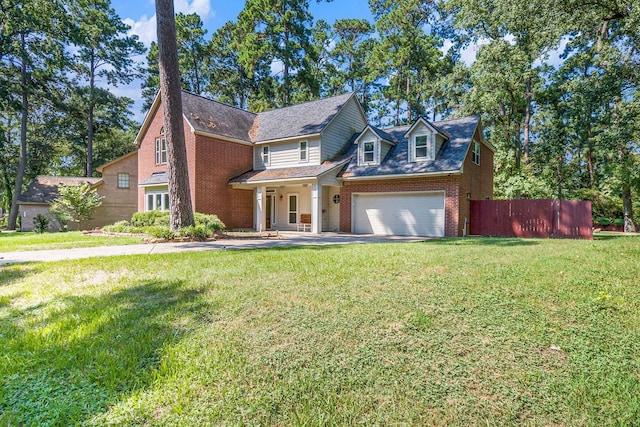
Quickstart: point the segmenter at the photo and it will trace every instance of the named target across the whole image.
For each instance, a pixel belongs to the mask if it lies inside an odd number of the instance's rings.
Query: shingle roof
[[[156,185],[167,184],[168,182],[167,173],[165,172],[153,172],[150,177],[139,183],[140,186]]]
[[[333,169],[345,164],[348,159],[341,159],[343,160],[329,161],[324,162],[320,165],[313,165],[301,167],[280,168],[276,169],[260,170],[250,171],[229,180],[230,184],[252,183],[268,181],[274,181],[286,179],[293,179],[316,178]]]
[[[346,94],[272,110],[259,113],[259,120],[257,124],[257,133],[254,142],[262,142],[279,139],[320,133],[353,95],[351,92]]]
[[[58,189],[58,185],[66,185],[66,186],[87,184],[93,186],[101,182],[102,178],[75,177],[53,176],[37,176],[29,185],[27,189],[19,196],[19,203],[36,203],[49,204],[59,196]]]
[[[256,114],[197,95],[182,91],[183,114],[191,126],[197,131],[210,133],[248,142],[262,142],[286,138],[320,133],[331,121],[338,112],[354,94],[350,93],[262,112]]]
[[[194,130],[218,135],[243,141],[250,141],[249,134],[254,124],[256,118],[256,114],[196,95],[183,91],[182,96],[183,115],[194,129]]]
[[[399,142],[389,152],[379,165],[366,165],[358,166],[356,153],[357,147],[353,144],[347,144],[346,154],[351,156],[351,161],[348,166],[340,175],[344,178],[367,177],[395,175],[420,174],[445,172],[455,172],[461,169],[476,129],[479,123],[479,116],[469,116],[464,118],[448,120],[432,123],[438,130],[448,135],[449,139],[445,142],[433,161],[409,162],[409,145],[405,135],[411,126],[401,126],[383,130]]]

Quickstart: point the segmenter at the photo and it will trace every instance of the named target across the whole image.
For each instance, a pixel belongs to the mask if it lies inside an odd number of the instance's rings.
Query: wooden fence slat
[[[477,200],[471,201],[470,227],[470,234],[488,236],[539,238],[548,238],[552,237],[561,238],[593,239],[591,202],[570,200],[556,201],[548,199],[527,200],[521,199],[517,200]]]

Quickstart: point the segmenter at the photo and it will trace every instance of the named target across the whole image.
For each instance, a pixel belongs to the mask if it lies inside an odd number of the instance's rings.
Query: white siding
[[[320,139],[317,137],[314,138],[302,138],[294,140],[277,143],[266,144],[270,146],[270,164],[266,167],[262,161],[262,150],[265,144],[261,144],[254,147],[254,170],[284,168],[300,166],[316,165],[320,164]],[[299,148],[300,141],[307,141],[308,145],[308,161],[302,163],[299,159],[300,147]]]
[[[362,131],[367,124],[361,108],[354,96],[343,106],[341,111],[325,129],[322,134],[322,146],[321,161],[332,158],[339,153],[355,132],[356,133]]]
[[[407,140],[410,145],[410,157],[413,162],[413,155],[412,151],[413,137],[416,135],[427,135],[431,136],[434,132],[431,129],[421,122],[415,126],[415,127],[409,135],[407,135],[408,139]],[[434,153],[436,157],[444,142],[444,138],[440,135],[436,135]]]

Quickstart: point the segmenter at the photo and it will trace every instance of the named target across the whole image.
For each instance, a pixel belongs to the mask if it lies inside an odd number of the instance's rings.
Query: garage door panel
[[[354,196],[354,213],[353,217],[355,233],[383,235],[402,235],[443,237],[444,233],[445,214],[443,193],[397,193],[393,194],[371,194]]]

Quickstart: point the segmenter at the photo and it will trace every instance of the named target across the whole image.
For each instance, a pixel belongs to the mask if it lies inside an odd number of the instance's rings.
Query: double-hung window
[[[270,147],[268,146],[263,146],[261,156],[262,154],[262,161],[265,166],[268,166],[270,163]]]
[[[366,163],[373,163],[375,159],[375,145],[374,141],[365,141],[363,144],[363,162]]]
[[[159,138],[156,138],[155,143],[155,164],[163,164],[167,163],[166,140],[163,136]]]
[[[307,162],[308,160],[308,145],[307,141],[301,141],[299,147],[299,161],[302,162]]]
[[[479,143],[475,141],[473,142],[472,159],[473,163],[477,165],[480,165],[480,143]]]
[[[428,160],[432,160],[435,158],[434,151],[434,139],[432,135],[418,135],[414,137],[414,153],[413,151],[415,161]]]

